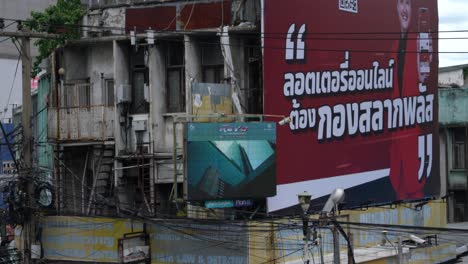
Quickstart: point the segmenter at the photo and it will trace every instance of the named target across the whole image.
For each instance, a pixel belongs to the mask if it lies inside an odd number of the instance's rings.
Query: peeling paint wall
[[[102,105],[105,101],[104,84],[106,79],[114,79],[114,91],[115,107],[99,109],[65,109],[51,114],[51,120],[61,119],[59,125],[54,121],[54,133],[73,142],[83,142],[111,136],[115,143],[115,155],[122,159],[115,161],[115,167],[122,167],[130,155],[134,154],[129,147],[130,141],[134,138],[131,115],[129,109],[134,106],[129,102],[119,105],[118,100],[119,89],[132,89],[134,72],[148,70],[148,76],[144,77],[144,82],[149,85],[149,119],[147,123],[147,138],[151,140],[151,154],[160,157],[151,162],[151,172],[153,183],[172,183],[174,179],[174,167],[172,156],[175,146],[179,149],[180,154],[183,150],[183,124],[179,123],[174,131],[173,121],[178,114],[193,114],[192,95],[192,84],[204,81],[203,73],[205,66],[223,70],[223,59],[213,64],[204,64],[203,54],[211,54],[212,49],[203,50],[204,42],[219,43],[219,37],[216,33],[219,26],[239,23],[248,20],[254,24],[260,20],[260,1],[205,0],[201,1],[117,1],[91,0],[87,3],[100,8],[92,8],[83,19],[83,24],[91,26],[84,31],[85,41],[73,43],[64,48],[64,61],[63,65],[66,70],[65,81],[78,80],[89,82],[92,86],[91,104]],[[185,109],[181,109],[179,113],[173,113],[168,110],[167,69],[168,47],[178,40],[182,45],[180,49],[184,56],[182,81],[185,85]],[[234,84],[223,78],[228,76],[224,61],[224,74],[214,81],[231,85],[230,92],[234,86],[238,87],[241,104],[248,107],[249,93],[249,52],[245,46],[250,45],[235,33],[229,37],[232,41],[233,66],[237,82]],[[108,40],[107,35],[128,35],[128,31],[134,27],[140,32],[150,27],[157,30],[184,30],[190,33],[171,32],[166,36],[156,36],[156,44],[152,46],[146,45],[145,41],[138,47],[139,55],[132,51],[138,49],[131,45],[129,40]],[[114,174],[114,182],[117,187],[119,180],[128,175],[128,171],[116,170]],[[222,109],[227,114],[232,113],[232,103],[225,105],[228,110]],[[183,159],[177,163],[177,170],[183,172]],[[184,176],[179,174],[177,181],[182,182]],[[244,113],[250,113],[249,109],[244,109]],[[173,143],[176,134],[176,146]],[[215,43],[215,48],[222,49]],[[180,121],[187,121],[184,116]],[[197,33],[198,28],[203,32]],[[172,65],[178,67],[183,65]]]
[[[102,105],[104,101],[105,101],[103,97],[104,95],[103,91],[105,83],[104,84],[105,79],[114,79],[113,66],[114,61],[113,56],[113,47],[111,42],[105,43],[95,44],[89,47],[87,54],[88,59],[87,76],[93,86],[93,93],[91,102],[95,105]]]
[[[64,49],[63,54],[63,64],[59,66],[65,68],[65,72],[64,81],[72,80],[85,79],[87,78],[87,67],[88,63],[86,53],[87,55],[87,48],[83,47],[74,47],[70,48]]]
[[[463,125],[468,123],[468,88],[439,88],[439,125],[448,125],[452,126],[457,125]]]
[[[83,36],[86,37],[107,36],[110,35],[118,35],[125,34],[125,8],[121,7],[119,8],[112,8],[92,10],[87,13],[83,18],[83,24],[90,26],[83,31]]]
[[[450,86],[454,84],[460,86],[460,87],[464,85],[464,81],[463,69],[447,72],[443,72],[439,73],[439,82],[438,80],[439,86],[446,86],[444,87]]]

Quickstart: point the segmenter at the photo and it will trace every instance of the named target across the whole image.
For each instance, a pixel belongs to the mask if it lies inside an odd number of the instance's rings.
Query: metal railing
[[[102,102],[96,102],[93,98],[95,91],[92,83],[78,83],[74,84],[63,84],[58,87],[58,101],[55,107],[50,107],[48,113],[48,138],[63,141],[95,141],[110,140],[114,138],[114,105],[110,106]]]

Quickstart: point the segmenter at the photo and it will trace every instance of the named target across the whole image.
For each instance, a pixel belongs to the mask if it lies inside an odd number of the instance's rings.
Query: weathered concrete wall
[[[260,21],[261,17],[261,4],[259,0],[250,0],[246,1],[240,0],[232,0],[232,25],[236,25],[240,22],[244,21],[248,21],[254,23],[254,24]]]
[[[103,36],[114,34],[118,35],[125,34],[125,7],[120,7],[118,8],[111,8],[92,10],[87,13],[83,18],[83,23],[91,27],[82,33],[84,37]]]
[[[114,63],[113,65],[115,93],[117,94],[120,85],[127,85],[131,83],[130,80],[129,57],[128,43],[122,42],[114,41],[113,45],[113,49]],[[120,105],[116,105],[115,118],[115,140],[116,154],[119,154],[119,152],[125,150],[125,143],[124,139],[125,135],[122,135],[122,129],[120,121],[122,111],[124,106]],[[115,98],[117,103],[117,96]]]
[[[87,55],[88,56],[87,61],[88,61],[87,74],[93,87],[92,91],[93,93],[91,101],[92,104],[97,105],[103,104],[104,88],[104,79],[110,79],[114,77],[113,70],[114,72],[113,63],[113,46],[112,41],[108,43],[103,43],[95,44],[89,47]]]
[[[186,93],[186,112],[192,115],[192,99],[191,101],[192,96],[191,91],[192,87],[192,83],[201,82],[203,77],[202,72],[201,48],[195,37],[188,36],[186,35],[184,39],[185,43],[185,75],[186,83],[185,81]]]
[[[89,16],[86,18],[89,22],[89,23],[97,26],[99,23],[103,23],[104,25],[115,26],[124,21],[120,19],[122,13],[116,10],[121,9],[122,11],[124,7],[135,7],[137,8],[144,5],[147,6],[175,6],[178,11],[182,11],[184,7],[191,9],[193,3],[200,4],[225,2],[229,10],[225,10],[230,19],[227,24],[236,25],[242,22],[248,21],[254,24],[260,23],[261,15],[261,7],[260,0],[251,0],[247,1],[239,0],[206,0],[184,1],[145,0],[83,0],[83,3],[88,5],[92,9]],[[183,15],[179,15],[176,22],[174,25],[178,29],[183,29]],[[189,13],[194,13],[189,10]],[[107,14],[104,12],[110,12]],[[195,11],[195,17],[197,15]]]
[[[233,84],[235,88],[232,90],[239,94],[239,99],[242,106],[248,106],[247,100],[249,91],[248,61],[246,60],[245,47],[245,38],[234,36],[230,36],[230,47],[233,64],[233,69],[226,65],[226,71],[230,72],[233,70],[236,81],[237,82]],[[247,109],[242,109],[244,113],[252,113]]]
[[[460,69],[458,70],[447,72],[443,72],[439,73],[439,86],[444,86],[446,87],[455,84],[461,87],[462,86],[464,85],[464,76],[463,71],[464,70]]]
[[[81,79],[86,79],[88,76],[87,68],[88,62],[87,60],[88,56],[86,56],[87,52],[87,48],[83,47],[70,47],[65,49],[63,53],[64,57],[63,64],[65,71],[65,81]]]
[[[468,88],[440,88],[439,91],[439,124],[448,126],[463,125],[468,124]]]
[[[166,45],[156,45],[151,47],[149,53],[149,73],[150,103],[150,111],[153,125],[152,129],[153,139],[153,149],[159,152],[170,152],[169,146],[165,140],[167,136],[165,128],[165,119],[163,115],[166,111],[167,107],[166,96],[167,96],[166,87],[166,71],[165,67],[166,61],[165,53],[166,49]]]

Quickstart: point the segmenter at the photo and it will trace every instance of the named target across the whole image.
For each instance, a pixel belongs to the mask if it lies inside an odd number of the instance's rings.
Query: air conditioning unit
[[[131,115],[132,121],[130,129],[129,127],[130,139],[129,150],[132,154],[140,151],[144,154],[150,153],[150,131],[148,123],[149,115],[147,114],[140,114],[136,115]]]

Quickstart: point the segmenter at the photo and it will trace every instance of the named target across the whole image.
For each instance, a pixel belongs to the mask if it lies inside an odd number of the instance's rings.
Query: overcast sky
[[[468,64],[468,4],[468,0],[438,0],[439,18],[439,31],[456,31],[465,30],[466,32],[458,32],[454,33],[442,32],[439,33],[439,67],[442,67],[461,64]],[[442,52],[467,52],[466,54],[460,53],[447,54]],[[443,38],[467,38],[465,39],[445,39]]]

